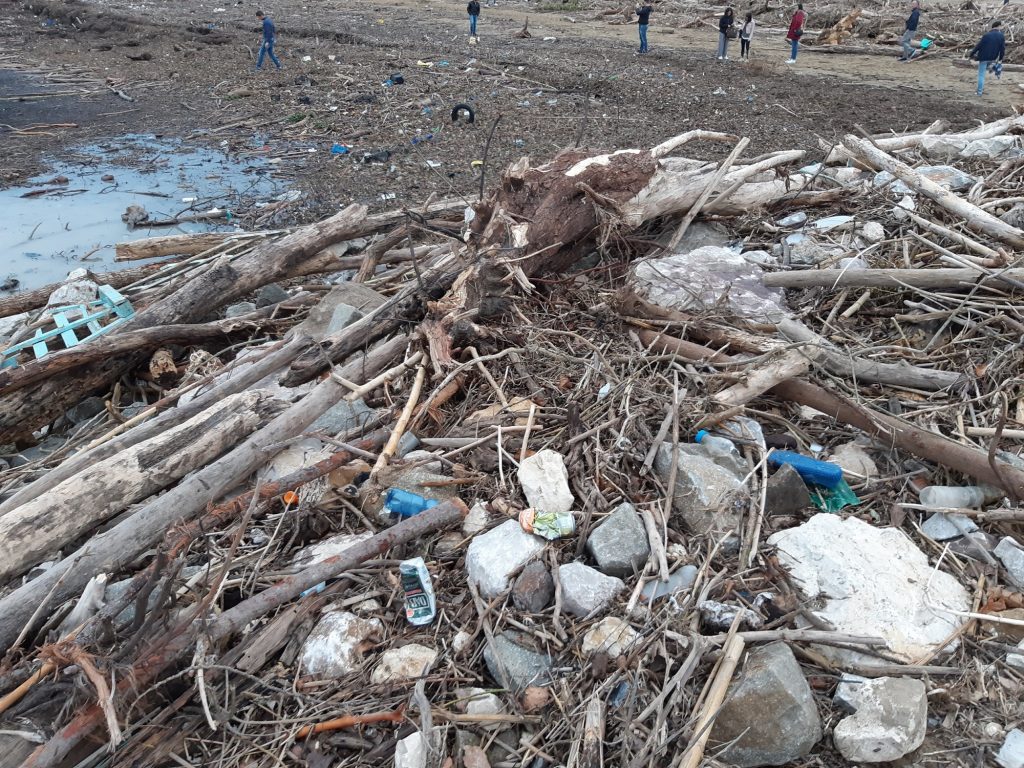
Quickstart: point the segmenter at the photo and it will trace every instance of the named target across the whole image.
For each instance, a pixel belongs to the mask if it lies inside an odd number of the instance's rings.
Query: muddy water
[[[118,140],[69,149],[48,171],[19,187],[0,190],[0,282],[11,276],[19,281],[18,290],[30,289],[63,279],[69,271],[81,266],[100,272],[136,265],[141,262],[114,262],[114,244],[145,237],[197,231],[226,231],[235,228],[231,220],[212,224],[186,224],[164,227],[139,226],[131,230],[121,217],[129,205],[143,205],[152,220],[211,210],[246,211],[286,193],[285,183],[273,179],[269,166],[253,160],[238,161],[223,153],[188,146],[180,142],[131,135]]]

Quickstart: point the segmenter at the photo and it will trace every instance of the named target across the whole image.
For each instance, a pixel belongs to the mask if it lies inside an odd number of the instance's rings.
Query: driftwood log
[[[769,287],[800,288],[818,287],[836,289],[857,287],[872,288],[894,288],[907,287],[931,289],[969,289],[979,283],[988,283],[1002,290],[1012,289],[1012,285],[979,269],[963,268],[931,268],[927,269],[809,270],[770,273],[763,276],[764,285]],[[1002,276],[1018,282],[1024,282],[1024,269],[1008,269],[999,271]]]
[[[245,479],[272,456],[266,449],[300,433],[329,408],[339,401],[348,390],[330,377],[230,452],[196,472],[110,529],[94,536],[81,550],[71,553],[43,574],[0,598],[0,649],[7,649],[45,598],[57,603],[78,595],[92,577],[100,573],[121,569],[125,564],[157,542],[172,525],[186,523]],[[338,374],[345,379],[358,381],[364,376],[369,378],[387,366],[402,350],[404,343],[387,342],[369,353],[365,359],[341,369]]]
[[[166,256],[194,256],[219,246],[229,240],[238,237],[238,233],[203,233],[183,234],[146,238],[117,244],[115,248],[115,261],[141,260]]]
[[[120,330],[124,332],[177,323],[193,323],[204,319],[219,307],[266,284],[285,277],[332,243],[358,236],[368,228],[365,206],[352,205],[329,219],[301,229],[279,241],[261,244],[248,254],[236,259],[221,257],[200,275],[169,296],[139,313]],[[48,422],[95,390],[107,387],[115,379],[143,360],[137,354],[111,357],[95,365],[53,376],[38,386],[11,393],[0,390],[0,442],[8,442]]]
[[[183,405],[173,407],[178,398],[174,397],[151,406],[158,414],[142,424],[145,414],[139,416],[140,423],[131,426],[127,432],[106,439],[67,459],[31,483],[17,491],[14,495],[0,503],[0,516],[42,494],[64,481],[98,462],[173,428],[226,398],[250,387],[287,365],[309,342],[301,338],[272,346],[263,357],[236,375],[224,376],[211,388]]]
[[[894,448],[899,448],[919,457],[944,466],[956,467],[958,471],[981,482],[1002,488],[1019,498],[1024,497],[1024,472],[1003,461],[990,462],[987,453],[943,436],[920,428],[900,418],[875,409],[857,405],[815,384],[799,379],[793,379],[775,386],[770,392],[786,400],[811,407],[838,421],[855,427]],[[652,331],[641,331],[639,335],[643,343],[652,349],[676,354],[688,360],[712,363],[738,363],[738,359],[699,345]]]
[[[97,462],[86,470],[34,499],[0,517],[0,582],[6,581],[133,504],[173,484],[190,472],[205,466],[260,426],[280,408],[280,403],[264,391],[253,391],[232,396],[178,426],[103,461]]]

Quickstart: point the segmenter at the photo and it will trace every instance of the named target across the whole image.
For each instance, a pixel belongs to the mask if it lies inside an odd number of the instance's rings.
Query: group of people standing
[[[751,43],[757,26],[752,13],[748,12],[742,24],[737,25],[733,8],[727,7],[718,22],[719,35],[717,53],[717,60],[724,61],[729,59],[728,52],[730,40],[738,38],[740,43],[740,60],[749,60]],[[795,64],[798,53],[799,41],[802,36],[806,15],[802,3],[798,3],[796,11],[791,19],[786,38],[791,47],[790,57],[785,63]],[[637,6],[636,11],[640,28],[640,53],[646,53],[648,49],[646,32],[652,7],[648,4]]]
[[[1005,37],[1001,29],[1001,22],[997,20],[969,54],[969,58],[978,62],[977,95],[983,95],[986,74],[991,71],[997,78],[1001,76],[1003,59],[1005,54]],[[728,60],[729,41],[736,38],[740,39],[740,60],[749,60],[751,44],[756,26],[752,13],[747,13],[742,25],[737,26],[733,9],[728,6],[718,21],[719,37],[717,55],[719,61]],[[919,27],[921,12],[919,0],[911,0],[911,9],[899,42],[904,52],[899,61],[908,62],[919,52],[912,44]],[[260,10],[255,14],[262,27],[262,41],[255,68],[261,69],[266,55],[280,70],[281,64],[274,52],[276,29],[271,19]],[[786,38],[791,47],[787,65],[796,62],[806,17],[802,2],[798,4],[791,19]],[[654,10],[650,0],[639,0],[635,8],[640,44],[638,53],[646,54],[649,48],[647,35],[651,16]],[[467,7],[470,35],[475,37],[481,8],[479,0],[469,0]],[[920,44],[921,50],[927,49],[929,42],[926,37]],[[487,0],[489,6],[497,0]]]

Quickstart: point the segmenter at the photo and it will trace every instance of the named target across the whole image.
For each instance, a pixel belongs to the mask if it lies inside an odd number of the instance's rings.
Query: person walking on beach
[[[900,41],[904,53],[899,61],[908,61],[915,55],[915,51],[911,43],[919,24],[920,8],[918,0],[912,0],[911,5],[911,12],[905,23],[905,29]]]
[[[748,12],[743,25],[740,31],[741,55],[741,60],[749,60],[750,43],[756,26],[752,13]]]
[[[730,36],[735,36],[735,30],[734,26],[735,22],[733,9],[728,6],[719,21],[719,31],[718,60],[728,60],[727,49]]]
[[[647,35],[649,25],[649,21],[653,8],[649,2],[641,2],[634,8],[638,18],[638,27],[640,48],[638,52],[645,55],[649,50],[648,46]]]
[[[802,3],[798,3],[797,10],[792,19],[789,28],[786,39],[791,43],[791,56],[785,63],[792,64],[796,62],[800,37],[803,35],[803,28],[806,18]]]
[[[478,0],[470,0],[467,6],[467,11],[469,19],[469,33],[471,37],[477,37],[477,24],[480,13],[480,5]]]
[[[276,36],[276,29],[272,20],[265,15],[263,11],[257,11],[255,15],[258,21],[262,22],[262,42],[255,69],[260,70],[262,67],[265,55],[267,54],[278,70],[283,67],[274,53],[274,47]]]
[[[1005,38],[1001,28],[1001,20],[993,22],[991,30],[984,34],[969,54],[969,58],[978,61],[977,95],[983,95],[986,72],[991,68],[998,79],[1001,75],[1002,62],[1005,52]]]

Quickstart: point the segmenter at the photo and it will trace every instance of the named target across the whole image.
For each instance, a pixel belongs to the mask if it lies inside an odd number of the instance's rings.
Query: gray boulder
[[[228,306],[225,311],[225,318],[230,319],[244,315],[253,312],[257,309],[256,304],[252,302],[241,302]]]
[[[806,484],[795,469],[790,464],[783,464],[767,481],[765,510],[768,515],[784,515],[791,516],[796,514],[810,506],[811,501]]]
[[[364,427],[374,416],[376,412],[367,406],[361,398],[351,402],[343,399],[323,413],[307,430],[313,432],[322,431],[332,434],[336,434]]]
[[[532,685],[544,685],[551,681],[552,659],[545,653],[538,652],[521,645],[522,637],[519,633],[505,632],[495,636],[493,643],[489,643],[484,651],[485,663],[492,677],[506,689],[520,690]]]
[[[678,466],[673,494],[673,509],[681,518],[691,533],[700,534],[712,532],[723,533],[728,530],[735,530],[740,523],[748,495],[748,491],[736,474],[717,463],[695,445],[679,444],[678,449]],[[673,456],[673,443],[665,442],[660,445],[656,453],[654,468],[663,483],[669,483]]]
[[[584,617],[608,607],[617,595],[625,589],[623,580],[605,575],[595,569],[578,562],[573,562],[559,567],[559,579],[561,588],[563,605],[566,611],[580,617]]]
[[[630,503],[623,503],[594,530],[589,537],[586,546],[589,553],[597,563],[598,570],[610,576],[626,577],[642,569],[650,554],[650,547],[645,527],[635,508]]]
[[[291,297],[288,292],[281,286],[275,283],[272,283],[265,286],[258,291],[256,298],[256,306],[260,308],[272,305],[286,300]]]
[[[740,677],[731,685],[724,704],[715,722],[710,739],[713,744],[728,745],[720,756],[723,762],[743,768],[783,765],[806,756],[822,736],[822,726],[811,690],[790,648],[782,641],[752,649],[748,655]]]
[[[924,741],[927,725],[927,701],[925,684],[917,679],[884,677],[869,679],[845,674],[835,696],[835,703],[854,714],[837,723],[833,733],[833,743],[847,761],[862,763],[873,763],[894,761],[916,750]]]
[[[511,575],[531,561],[537,558],[544,549],[545,545],[543,540],[524,531],[517,520],[510,520],[474,538],[467,549],[466,566],[469,580],[478,588],[482,596],[487,599],[494,598],[508,588]]]

